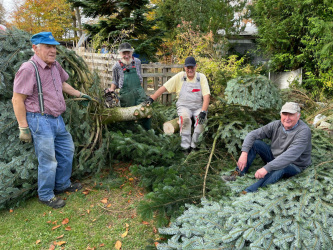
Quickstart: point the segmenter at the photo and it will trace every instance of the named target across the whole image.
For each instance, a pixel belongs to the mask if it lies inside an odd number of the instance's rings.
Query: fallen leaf
[[[127,223],[125,223],[125,227],[128,228],[129,228],[129,224]]]
[[[122,238],[126,237],[128,233],[128,228],[121,236]]]
[[[62,220],[61,224],[65,225],[70,221],[68,220],[70,219],[66,218]]]
[[[154,242],[155,246],[156,248],[159,243],[160,242],[158,242]]]
[[[55,221],[51,223],[55,225],[56,223],[57,225],[57,221]]]
[[[102,243],[98,246],[103,247],[106,245],[103,243]]]
[[[54,230],[60,227],[61,227],[61,225],[57,225],[57,226],[52,227],[52,230]]]
[[[153,227],[153,231],[155,235],[157,232],[157,231],[156,227]]]
[[[105,204],[109,202],[107,200],[109,199],[105,198],[100,201]]]
[[[135,180],[132,178],[127,179],[130,181],[131,181]]]
[[[90,212],[89,208],[87,211],[88,215]]]
[[[140,191],[139,194],[140,196],[144,196],[143,195]]]
[[[130,199],[126,202],[130,203],[132,201]]]
[[[89,193],[89,191],[87,190],[85,190],[81,192],[85,195],[88,195]]]
[[[69,223],[69,219],[68,218],[64,218],[66,219],[63,219],[62,224],[64,225]]]
[[[149,225],[149,222],[143,221],[142,224],[147,225]]]
[[[95,206],[93,204],[89,206],[92,208]]]
[[[39,244],[41,241],[42,240],[38,240],[37,239],[36,244]]]
[[[13,211],[13,209],[10,209],[9,212],[12,213]]]
[[[111,207],[112,205],[109,203],[107,206],[107,208]]]
[[[52,244],[51,246],[50,244],[49,250],[54,250],[55,248],[56,247]]]
[[[53,221],[47,221],[47,223],[51,223]]]
[[[71,229],[71,227],[69,226],[65,228],[66,231],[70,231]]]
[[[122,245],[121,241],[118,240],[115,245],[115,248],[118,250],[120,250]]]
[[[60,241],[58,242],[54,242],[55,245],[61,246],[67,243],[65,242],[67,241]]]
[[[92,222],[95,222],[96,220],[97,219],[93,219]]]
[[[64,237],[64,234],[62,234],[62,235],[57,237],[56,239],[60,239]]]

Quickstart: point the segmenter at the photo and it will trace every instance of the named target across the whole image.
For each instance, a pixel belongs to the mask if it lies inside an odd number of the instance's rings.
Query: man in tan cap
[[[258,181],[245,189],[245,192],[255,192],[259,188],[275,183],[283,177],[290,177],[299,173],[311,164],[311,130],[304,122],[300,120],[300,108],[298,104],[293,102],[288,102],[283,105],[280,113],[281,119],[272,122],[258,129],[251,131],[246,137],[243,143],[241,156],[239,158],[236,169],[230,176],[222,176],[223,181],[235,181],[237,176],[242,176],[247,172],[256,156],[258,154],[265,163],[264,166],[256,171],[255,176]],[[272,144],[268,145],[262,141],[265,138],[270,139]]]

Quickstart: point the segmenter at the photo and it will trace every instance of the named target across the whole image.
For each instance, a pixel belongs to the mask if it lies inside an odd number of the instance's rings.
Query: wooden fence
[[[153,93],[169,79],[174,75],[182,70],[183,66],[175,64],[171,65],[155,63],[149,64],[142,64],[143,87],[148,96]],[[88,66],[90,70],[96,71],[100,78],[102,87],[107,88],[111,86],[112,73],[111,69],[115,62],[119,60],[118,55],[112,54],[106,54],[92,53],[84,51],[79,49],[75,52],[84,59]],[[163,93],[160,101],[165,104],[171,103],[173,96],[167,93]]]

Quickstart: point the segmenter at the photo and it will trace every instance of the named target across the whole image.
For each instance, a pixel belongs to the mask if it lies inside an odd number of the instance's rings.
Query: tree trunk
[[[180,127],[179,126],[178,120],[179,122],[179,118],[176,118],[170,121],[165,122],[163,125],[163,129],[164,133],[170,135],[179,131]]]
[[[80,11],[79,7],[75,7],[75,13],[78,26],[78,34],[80,38],[82,35],[82,25]]]
[[[108,124],[116,122],[125,121],[133,121],[145,118],[150,118],[152,115],[152,108],[148,106],[143,107],[140,103],[139,105],[130,107],[121,107],[107,108],[102,111],[101,115],[103,124]]]

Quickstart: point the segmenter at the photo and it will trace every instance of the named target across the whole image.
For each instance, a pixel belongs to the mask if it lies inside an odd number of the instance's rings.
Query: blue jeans
[[[301,172],[300,168],[293,164],[289,164],[289,165],[282,169],[278,170],[274,170],[264,175],[266,176],[244,190],[247,192],[257,192],[258,188],[267,186],[267,185],[275,183],[283,177],[290,177],[295,175]],[[253,145],[248,154],[247,163],[246,167],[240,173],[240,175],[244,175],[247,172],[256,156],[258,154],[265,163],[267,163],[275,159],[272,153],[269,145],[260,140],[256,140]],[[239,171],[238,166],[237,169]]]
[[[38,194],[40,200],[45,201],[54,197],[54,190],[62,191],[71,185],[70,179],[72,170],[72,166],[74,151],[74,145],[71,134],[66,129],[62,116],[55,117],[48,115],[42,115],[39,113],[33,113],[27,112],[27,121],[31,131],[36,155],[38,160]]]

